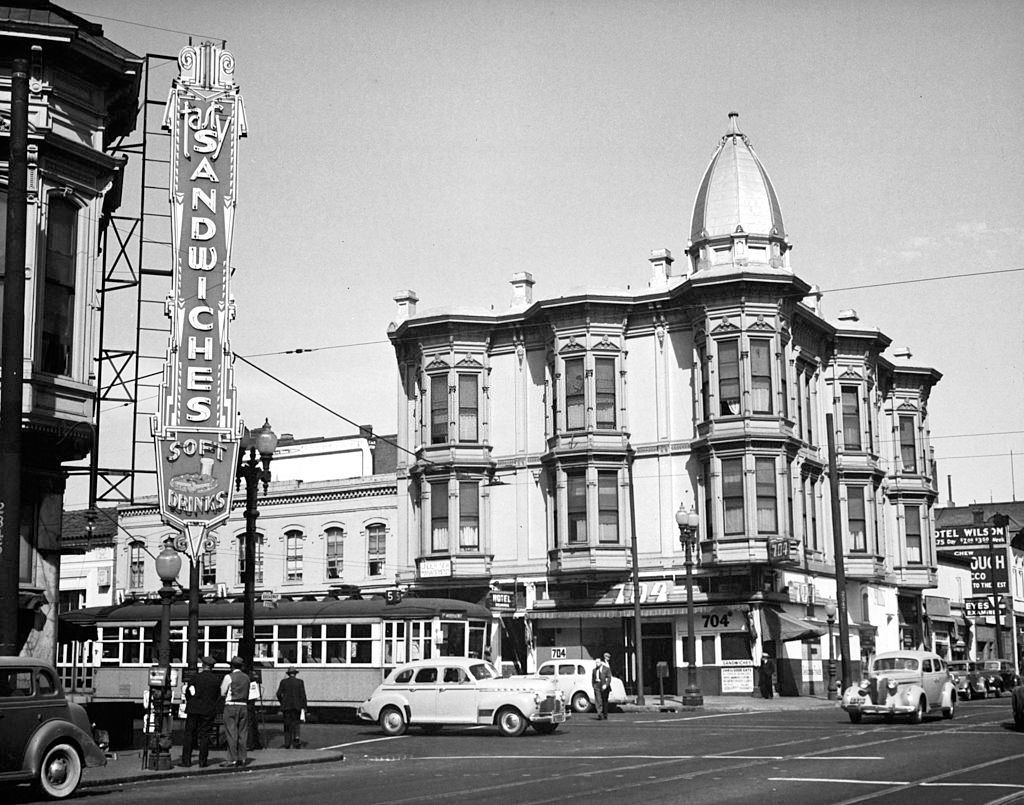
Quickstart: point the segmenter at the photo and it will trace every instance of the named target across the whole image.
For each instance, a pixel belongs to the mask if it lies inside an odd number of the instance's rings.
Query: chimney
[[[667,249],[659,249],[657,250],[652,250],[649,260],[651,264],[651,273],[649,283],[649,287],[655,289],[666,287],[668,278],[671,274],[671,266],[674,261],[670,251]]]
[[[528,272],[517,272],[512,275],[510,282],[514,291],[510,303],[510,309],[527,307],[533,303],[533,287],[535,283],[532,273]]]
[[[840,311],[837,318],[841,321],[850,321],[855,322],[859,321],[859,317],[855,309],[845,309]]]
[[[416,315],[416,305],[418,301],[418,297],[414,290],[401,290],[393,297],[398,305],[398,321],[403,321]]]

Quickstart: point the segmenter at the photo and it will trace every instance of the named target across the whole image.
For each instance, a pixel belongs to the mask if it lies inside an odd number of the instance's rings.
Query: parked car
[[[559,689],[575,713],[585,713],[593,707],[593,689],[592,678],[596,660],[590,659],[578,659],[576,660],[549,660],[540,665],[537,673],[542,676],[550,676],[554,678]],[[624,685],[621,679],[613,676],[611,682],[611,691],[609,697],[609,704],[622,704],[627,702]]]
[[[564,698],[552,679],[535,676],[517,676],[503,678],[493,666],[481,660],[451,657],[442,657],[432,660],[419,660],[396,667],[366,701],[359,706],[357,713],[361,719],[377,722],[387,735],[402,735],[410,724],[422,726],[427,732],[434,732],[447,724],[472,724],[495,725],[503,736],[512,737],[521,735],[529,725],[538,733],[549,734],[569,718]]]
[[[944,660],[934,653],[925,651],[904,650],[877,654],[872,661],[866,678],[845,690],[841,704],[853,723],[859,723],[864,715],[882,715],[889,721],[897,715],[907,715],[912,723],[920,723],[925,715],[932,712],[940,712],[944,718],[953,718],[955,711],[957,692]]]
[[[1016,686],[1012,691],[1012,710],[1015,724],[1018,730],[1024,731],[1024,685]]]
[[[45,662],[25,657],[0,657],[0,784],[31,782],[47,797],[58,799],[70,796],[80,784],[83,766],[101,766],[106,764],[105,754],[93,740],[91,723],[83,707],[67,701],[54,668]]]
[[[977,663],[979,671],[984,677],[989,688],[994,696],[1001,696],[1003,692],[1010,692],[1021,683],[1021,678],[1011,662],[1007,660],[985,660]]]
[[[983,698],[987,697],[989,688],[985,675],[978,671],[978,662],[961,661],[949,661],[948,667],[958,695],[958,699],[966,699]]]

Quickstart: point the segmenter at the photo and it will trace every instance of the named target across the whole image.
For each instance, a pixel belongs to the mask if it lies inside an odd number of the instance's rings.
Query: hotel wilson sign
[[[152,431],[156,442],[160,509],[164,522],[183,530],[206,530],[226,520],[230,512],[237,448],[238,426],[228,333],[235,310],[230,292],[232,227],[237,196],[236,174],[238,141],[246,132],[242,99],[234,82],[232,54],[209,43],[183,48],[178,57],[180,75],[172,84],[162,124],[171,132],[170,193],[173,261],[172,289],[164,311],[171,320],[167,359]]]

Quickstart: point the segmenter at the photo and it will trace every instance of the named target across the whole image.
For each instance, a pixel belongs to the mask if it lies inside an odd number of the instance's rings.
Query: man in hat
[[[191,764],[193,747],[198,743],[198,760],[200,767],[207,767],[210,735],[215,719],[220,696],[220,682],[213,670],[216,660],[208,655],[202,659],[202,670],[185,685],[186,718],[182,751],[181,765],[188,768]]]
[[[250,686],[249,676],[243,671],[244,663],[240,657],[236,656],[230,660],[231,670],[224,678],[221,684],[220,692],[225,701],[224,712],[224,724],[227,742],[228,760],[221,766],[245,766],[248,737],[248,701]]]
[[[298,678],[298,670],[293,666],[288,668],[286,677],[280,681],[276,696],[281,706],[284,725],[284,748],[300,748],[300,725],[304,719],[307,700],[303,681]]]
[[[595,663],[592,679],[595,705],[599,720],[608,719],[608,698],[610,694],[611,684],[610,653],[606,652]]]

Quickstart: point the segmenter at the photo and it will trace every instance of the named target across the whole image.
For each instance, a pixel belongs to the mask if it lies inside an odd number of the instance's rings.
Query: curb
[[[250,772],[269,769],[344,761],[345,757],[342,753],[326,753],[322,756],[293,760],[284,760],[255,763],[242,767],[234,767],[222,768],[218,766],[185,770],[180,768],[160,771],[142,770],[135,774],[126,774],[114,777],[95,777],[91,779],[84,774],[79,788],[86,788],[113,785],[121,785],[147,781]]]

